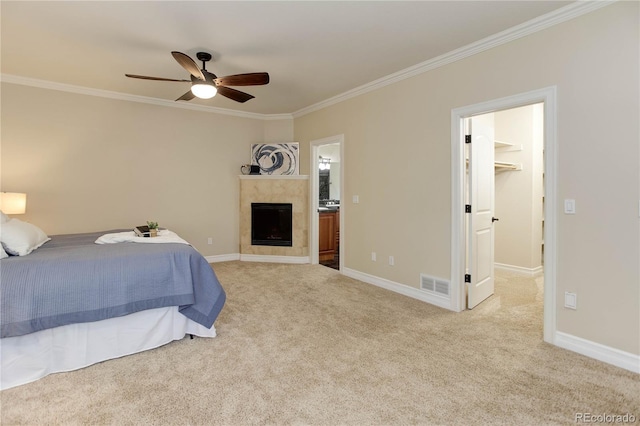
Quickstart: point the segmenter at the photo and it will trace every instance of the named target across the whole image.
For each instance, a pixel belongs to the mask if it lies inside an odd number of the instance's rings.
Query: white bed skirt
[[[168,307],[143,311],[125,316],[95,322],[74,324],[53,328],[22,336],[0,339],[0,391],[20,385],[32,382],[53,373],[76,370],[100,362],[159,347],[174,340],[182,339],[187,333],[203,337],[216,337],[215,325],[208,329],[190,320],[178,312],[178,307]]]

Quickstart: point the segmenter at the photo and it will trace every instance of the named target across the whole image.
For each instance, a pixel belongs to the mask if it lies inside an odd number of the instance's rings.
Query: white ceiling
[[[147,81],[125,78],[125,73],[180,79],[188,78],[188,73],[172,58],[170,51],[178,50],[194,58],[197,51],[213,53],[213,60],[206,68],[219,76],[241,73],[267,71],[271,78],[270,85],[238,88],[257,97],[242,105],[221,96],[208,100],[195,99],[191,103],[253,113],[268,114],[292,113],[376,80],[459,48],[565,6],[569,1],[288,1],[281,2],[161,1],[51,1],[39,2],[2,0],[1,5],[1,68],[2,74],[166,100],[176,99],[189,89],[189,83]]]

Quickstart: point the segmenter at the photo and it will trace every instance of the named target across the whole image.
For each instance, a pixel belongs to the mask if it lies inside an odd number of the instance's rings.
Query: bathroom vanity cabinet
[[[331,210],[329,211],[323,211],[319,213],[319,261],[326,261],[334,258],[338,249],[339,239],[339,232],[340,214],[339,210]]]

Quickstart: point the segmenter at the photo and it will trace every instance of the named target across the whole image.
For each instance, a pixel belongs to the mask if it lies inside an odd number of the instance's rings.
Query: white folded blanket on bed
[[[190,245],[189,243],[170,230],[158,230],[158,237],[138,237],[134,231],[131,231],[106,234],[99,237],[95,242],[97,244],[108,244],[125,242],[148,243],[180,243]]]

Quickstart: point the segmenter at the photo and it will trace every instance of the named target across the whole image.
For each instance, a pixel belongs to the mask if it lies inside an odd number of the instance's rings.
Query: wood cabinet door
[[[319,254],[322,260],[323,255],[333,255],[335,251],[335,219],[336,217],[335,212],[319,213]]]

